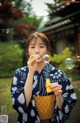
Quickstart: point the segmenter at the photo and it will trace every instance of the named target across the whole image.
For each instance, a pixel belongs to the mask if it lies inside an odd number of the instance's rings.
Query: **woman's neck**
[[[37,71],[40,73],[44,67],[45,66],[45,62],[39,62],[37,65]]]

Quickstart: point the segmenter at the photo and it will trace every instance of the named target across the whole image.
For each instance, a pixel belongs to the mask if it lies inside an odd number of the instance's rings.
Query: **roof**
[[[55,18],[54,18],[48,22],[46,24],[43,30],[42,28],[43,33],[44,32],[46,32],[54,29],[55,30],[58,28],[62,28],[64,26],[68,27],[66,25],[71,25],[69,27],[73,27],[75,22],[77,26],[79,22],[80,25],[80,3],[62,3],[58,6],[56,6],[52,12],[53,15],[55,15]]]

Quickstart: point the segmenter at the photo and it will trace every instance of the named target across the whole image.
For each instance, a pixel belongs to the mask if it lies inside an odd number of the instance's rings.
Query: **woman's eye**
[[[40,48],[44,48],[44,45],[43,45],[41,46],[40,47]]]
[[[35,48],[35,46],[31,46],[30,48]]]

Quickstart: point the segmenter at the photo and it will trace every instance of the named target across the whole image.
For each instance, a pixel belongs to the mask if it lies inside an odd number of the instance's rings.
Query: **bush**
[[[65,48],[63,52],[60,54],[55,54],[52,56],[50,57],[52,58],[50,58],[53,65],[58,68],[64,71],[68,76],[68,77],[72,78],[70,77],[74,78],[72,79],[76,78],[77,75],[77,79],[79,74],[79,69],[77,69],[78,67],[77,57],[76,56],[78,55],[73,55],[69,48]],[[67,69],[65,62],[66,58],[70,58],[75,62],[73,62],[75,66],[74,68],[69,70],[70,69]]]
[[[22,61],[23,59],[22,58],[23,52],[20,47],[19,44],[10,43],[8,42],[9,43],[4,43],[0,42],[0,77],[11,77],[14,73],[15,69],[21,66],[22,66]]]

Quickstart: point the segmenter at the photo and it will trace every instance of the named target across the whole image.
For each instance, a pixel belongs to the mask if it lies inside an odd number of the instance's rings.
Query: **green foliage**
[[[29,1],[23,0],[12,0],[13,4],[16,8],[18,8],[22,10],[22,12],[25,12],[26,10],[26,13],[31,13],[32,9],[32,7],[30,1],[30,0]]]
[[[5,21],[2,17],[2,19],[4,23],[3,28],[3,30],[1,30],[1,38],[0,36],[1,41],[7,42],[10,41],[15,40],[15,34],[17,34],[17,31],[15,31],[15,25],[20,24],[27,24],[27,25],[29,24],[35,27],[34,31],[35,31],[42,26],[40,25],[43,20],[43,19],[42,17],[38,17],[33,10],[31,3],[31,0],[28,1],[24,0],[12,0],[11,2],[9,1],[11,6],[8,8],[12,8],[8,10],[10,12],[7,12],[6,17],[4,12],[3,12],[4,14],[3,14],[7,21],[6,22]],[[27,32],[26,36],[27,35],[29,34],[27,33],[32,33],[33,28],[32,31],[29,27],[28,31],[26,28]],[[10,13],[13,13],[12,16],[9,16]],[[6,4],[6,9],[7,11],[8,7]],[[23,35],[25,39],[25,34],[23,34]],[[3,3],[3,1],[0,2]],[[6,26],[6,30],[5,28]],[[21,37],[20,39],[22,39]]]
[[[26,16],[14,22],[16,23],[13,24],[31,24],[37,28],[35,29],[38,29],[43,19],[42,17],[39,17],[35,15],[30,15],[32,16]]]
[[[37,30],[38,28],[39,27],[41,22],[42,22],[43,18],[41,17],[36,16],[36,15],[33,10],[31,3],[31,0],[28,1],[24,0],[19,0],[21,1],[17,0],[13,0],[15,4],[15,5],[17,8],[21,8],[21,9],[25,16],[22,18],[16,21],[15,20],[15,24],[31,24],[36,27]]]
[[[24,10],[25,6],[25,1],[23,4],[23,0],[12,0],[13,3],[15,7],[20,8],[21,8],[21,5]]]
[[[76,65],[77,61],[76,60],[76,55],[74,56],[70,50],[69,48],[65,48],[63,52],[60,54],[55,54],[52,56],[50,57],[52,58],[50,58],[53,65],[58,68],[62,70],[70,77],[72,77],[74,73],[76,77],[76,75],[78,75],[77,63]],[[75,68],[70,70],[66,68],[66,66],[65,62],[66,58],[70,58],[74,61],[75,67]],[[73,77],[73,78],[74,78],[75,77]]]
[[[22,67],[22,57],[23,51],[21,50],[19,45],[18,44],[6,43],[0,43],[0,77],[8,77],[13,75],[16,68],[20,67],[21,65]]]
[[[12,99],[10,95],[10,89],[12,81],[12,78],[0,78],[0,100],[1,98],[0,103],[0,114],[1,112],[1,106],[7,106],[7,112],[6,112],[8,116],[9,120],[9,122],[7,123],[17,123],[17,112],[13,109],[12,104]]]
[[[50,3],[45,3],[46,7],[47,5],[48,16],[50,20],[54,18],[55,16],[55,14],[53,14],[53,11],[57,9],[55,8],[58,8],[59,4],[60,6],[61,0],[54,0]]]

